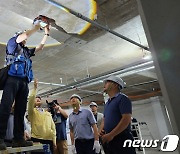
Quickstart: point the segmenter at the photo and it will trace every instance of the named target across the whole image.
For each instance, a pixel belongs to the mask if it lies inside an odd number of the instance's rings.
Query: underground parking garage
[[[25,72],[23,77],[8,72],[8,77],[19,79],[14,85],[18,85],[19,80],[23,80],[27,84],[26,91],[29,87],[29,93],[24,94],[25,90],[18,86],[16,92],[10,91],[8,84],[12,83],[9,78],[5,85],[1,90],[1,98],[0,117],[7,117],[0,119],[0,127],[7,131],[8,129],[4,129],[10,115],[10,107],[15,99],[15,110],[18,110],[18,97],[28,95],[27,103],[26,116],[32,113],[28,111],[31,98],[35,98],[35,95],[41,98],[41,108],[43,112],[57,105],[60,106],[60,111],[65,111],[68,116],[65,122],[66,127],[65,132],[66,147],[69,154],[73,153],[78,146],[73,144],[70,135],[73,132],[75,136],[74,141],[80,139],[80,149],[89,147],[84,144],[87,138],[80,137],[78,138],[79,134],[73,130],[74,127],[72,119],[81,114],[73,115],[73,109],[78,107],[73,104],[74,98],[79,102],[82,109],[93,115],[93,107],[97,108],[98,112],[103,113],[106,126],[108,121],[105,115],[112,117],[111,126],[117,118],[112,116],[115,114],[109,114],[109,102],[113,101],[106,90],[108,82],[112,83],[112,89],[117,85],[121,85],[120,78],[123,80],[123,87],[119,88],[123,97],[127,98],[132,106],[132,112],[125,112],[126,119],[130,115],[138,121],[128,124],[131,135],[134,130],[137,136],[134,136],[134,141],[127,142],[128,147],[135,149],[136,153],[157,154],[167,152],[179,153],[179,130],[180,126],[179,115],[179,86],[180,88],[179,60],[179,30],[180,20],[178,16],[179,12],[179,1],[161,1],[153,2],[146,0],[122,0],[118,1],[112,0],[82,0],[72,1],[58,0],[54,1],[48,0],[16,1],[1,1],[0,32],[0,47],[1,51],[0,58],[0,65],[2,69],[7,62],[7,51],[12,53],[17,51],[19,55],[25,54],[17,49],[13,49],[10,39],[17,37],[13,43],[13,45],[20,44],[27,37],[26,46],[30,49],[34,48],[35,56],[31,56],[27,58],[32,60],[32,68],[34,76],[32,79]],[[33,145],[27,147],[23,137],[23,144],[18,142],[17,146],[7,145],[0,153],[32,152],[41,152],[48,153],[48,143],[41,143],[42,140],[55,141],[43,134],[38,137],[32,130],[37,128],[31,125],[39,123],[31,117],[31,122],[28,121],[29,126],[32,127],[29,133],[30,137],[41,140],[33,141]],[[63,120],[53,116],[49,119],[55,120],[53,125],[56,136],[61,129],[57,129],[57,123],[61,124]],[[102,140],[92,144],[95,150],[100,147],[102,153],[109,153],[104,150]],[[115,132],[114,138],[123,132],[120,125]],[[36,92],[32,90],[37,83],[35,79],[39,79]],[[12,123],[16,126],[19,114],[17,114],[15,119]],[[41,131],[45,130],[46,124],[39,125]],[[0,134],[0,145],[5,135]],[[54,112],[48,110],[47,115],[54,115]],[[59,141],[57,136],[55,149],[57,149]],[[74,93],[82,99],[76,97],[70,98]],[[98,118],[94,117],[96,123],[88,124],[95,126]],[[3,104],[9,104],[9,109],[5,108]],[[25,67],[29,67],[28,73],[31,68],[29,62]],[[11,135],[18,139],[18,135],[11,133]],[[147,140],[149,148],[143,145]],[[107,80],[111,75],[116,79]],[[6,97],[11,100],[11,103],[7,103]],[[15,132],[19,132],[22,128],[18,127]],[[83,130],[84,127],[78,126],[79,130]],[[10,54],[14,59],[17,55]],[[18,62],[14,67],[17,71]],[[105,141],[109,137],[102,137]],[[117,154],[124,153],[119,150]],[[22,33],[14,35],[16,33],[21,31]],[[96,105],[90,105],[93,101]],[[21,105],[19,112],[23,110]],[[94,135],[94,127],[91,127]],[[13,131],[12,125],[9,130]],[[169,144],[173,142],[174,146]],[[57,151],[53,153],[61,153]],[[10,67],[12,70],[12,63]]]

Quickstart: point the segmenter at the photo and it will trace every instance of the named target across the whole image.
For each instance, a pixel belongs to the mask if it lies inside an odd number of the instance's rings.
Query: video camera
[[[52,102],[48,102],[46,99],[46,102],[48,106],[48,110],[51,114],[54,122],[57,123],[61,123],[62,119],[61,120],[61,116],[57,116],[57,112],[55,108],[53,108],[57,105],[59,105],[57,101],[58,100],[53,100]]]
[[[53,118],[55,115],[55,111],[54,107],[57,105],[59,105],[57,101],[58,100],[53,100],[52,102],[48,102],[46,99],[46,102],[48,106],[48,110],[52,115]]]

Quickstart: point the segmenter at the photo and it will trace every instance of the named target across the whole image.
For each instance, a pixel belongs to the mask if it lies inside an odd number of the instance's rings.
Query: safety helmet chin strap
[[[76,100],[77,104],[73,104],[72,107],[73,105],[73,109],[75,109],[75,110],[80,107],[81,103],[77,97]]]

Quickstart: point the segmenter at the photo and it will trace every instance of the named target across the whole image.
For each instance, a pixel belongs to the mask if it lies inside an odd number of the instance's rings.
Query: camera
[[[57,101],[58,100],[53,100],[52,102],[48,102],[46,99],[46,102],[48,106],[48,110],[51,114],[53,118],[53,121],[56,114],[56,112],[54,108],[56,105],[59,105]]]
[[[48,106],[48,111],[51,113],[53,121],[54,121],[56,125],[56,123],[61,123],[62,121],[61,116],[57,116],[61,113],[57,113],[56,109],[54,107],[57,105],[59,105],[57,101],[58,100],[53,100],[52,102],[48,102],[46,99],[46,102]]]

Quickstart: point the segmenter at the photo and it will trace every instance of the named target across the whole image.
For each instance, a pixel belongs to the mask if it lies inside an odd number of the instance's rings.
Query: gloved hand
[[[39,20],[35,18],[33,22],[34,25],[37,26],[35,25],[40,25],[41,20]]]
[[[43,28],[47,26],[48,24],[49,26],[49,18],[45,16],[41,15],[40,15],[34,19],[33,22],[34,25],[40,25],[41,28]]]
[[[73,154],[77,154],[75,146],[76,145],[72,145],[72,152]]]
[[[48,24],[44,22],[41,21],[40,24],[41,28],[43,28],[47,26]]]
[[[100,152],[100,146],[99,141],[95,140],[94,142],[93,151],[95,148],[95,152],[98,153]]]

